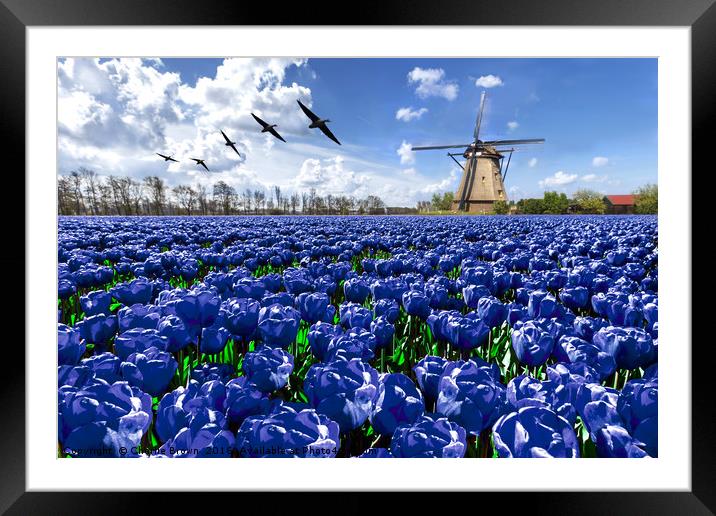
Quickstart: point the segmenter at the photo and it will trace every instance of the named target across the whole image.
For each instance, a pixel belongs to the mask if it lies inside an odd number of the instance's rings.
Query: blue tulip
[[[161,308],[155,305],[133,304],[134,305],[122,307],[117,313],[119,329],[120,334],[121,333],[134,328],[157,329],[161,316]]]
[[[163,351],[172,351],[170,348],[170,341],[157,330],[149,329],[136,328],[126,331],[117,336],[115,340],[115,353],[121,360],[126,360],[128,356],[134,353],[142,353],[153,347]]]
[[[575,432],[569,422],[548,408],[535,406],[528,406],[502,416],[495,424],[493,430],[493,441],[498,457],[521,458],[576,458],[580,456],[579,445]]]
[[[84,341],[81,340],[79,331],[69,326],[62,324],[58,324],[58,365],[76,365],[85,352],[86,348]]]
[[[167,344],[166,349],[171,352],[176,352],[186,347],[195,341],[195,336],[191,333],[182,319],[174,315],[168,315],[159,322],[157,330],[159,335],[166,339]]]
[[[555,344],[555,338],[542,326],[535,321],[529,321],[523,322],[519,321],[515,326],[511,336],[512,347],[519,362],[531,367],[544,364],[551,354]]]
[[[67,393],[59,402],[59,440],[64,452],[73,456],[94,458],[111,457],[120,457],[122,448],[128,450],[139,445],[142,437],[148,429],[151,422],[152,406],[151,397],[136,387],[132,387],[126,382],[116,382],[111,384],[104,383],[85,387],[81,390]]]
[[[153,290],[152,284],[145,278],[138,278],[128,282],[115,285],[110,291],[113,297],[125,305],[130,306],[138,303],[145,304],[150,302],[152,298]]]
[[[475,435],[492,425],[497,418],[501,415],[506,406],[505,387],[499,383],[499,369],[496,376],[494,368],[483,365],[474,360],[450,362],[446,367],[440,379],[439,390],[436,407],[436,413],[443,415],[462,426],[468,432]]]
[[[343,330],[340,325],[335,325],[324,322],[318,322],[311,326],[307,335],[307,339],[313,354],[319,361],[324,361],[331,340],[335,337],[343,334]]]
[[[642,449],[644,445],[632,437],[623,427],[615,425],[606,425],[597,432],[596,439],[597,456],[607,458],[641,458],[650,456]]]
[[[368,285],[364,280],[357,278],[352,278],[347,280],[346,280],[343,286],[346,301],[361,304],[363,304],[371,293],[370,287]]]
[[[477,312],[479,316],[489,328],[500,326],[507,318],[507,310],[503,304],[497,298],[490,296],[479,299],[477,306]]]
[[[300,318],[300,313],[292,307],[286,307],[274,304],[260,309],[258,321],[258,331],[263,342],[268,345],[281,347],[285,348],[295,341],[297,335]]]
[[[420,389],[429,403],[434,404],[437,400],[439,388],[439,381],[446,367],[449,362],[444,358],[436,356],[426,356],[417,363],[413,368]]]
[[[247,380],[254,385],[261,391],[269,393],[282,388],[288,383],[289,377],[294,367],[294,359],[292,355],[280,348],[274,348],[264,345],[255,352],[250,352],[245,355],[242,367]]]
[[[304,382],[304,391],[312,405],[318,413],[323,414],[338,423],[342,432],[349,431],[363,424],[372,411],[374,399],[377,392],[378,380],[378,375],[377,371],[357,358],[349,360],[339,358],[329,364],[313,364],[307,373]]]
[[[243,338],[247,338],[254,333],[258,326],[259,311],[261,307],[258,301],[248,298],[232,298],[222,304],[221,315],[226,327],[232,334]]]
[[[279,457],[328,458],[335,457],[340,446],[339,429],[338,424],[310,407],[299,411],[283,405],[278,412],[265,416],[248,417],[239,428],[236,440],[236,447],[241,457]]]
[[[99,314],[85,318],[76,325],[82,339],[89,343],[93,343],[104,349],[104,345],[108,343],[113,338],[117,332],[117,317],[113,315],[109,316]]]
[[[296,302],[297,306],[300,310],[301,318],[310,324],[315,323],[319,321],[323,321],[332,323],[335,316],[335,307],[331,305],[329,296],[324,293],[317,292],[309,293],[305,292],[298,295]]]
[[[379,379],[378,389],[372,412],[369,419],[376,432],[383,435],[392,435],[398,426],[414,424],[425,411],[425,406],[422,395],[410,378],[400,373],[382,374]]]
[[[656,359],[656,348],[650,335],[641,329],[609,326],[600,329],[593,337],[593,342],[602,351],[612,356],[618,368],[629,369],[651,365]]]
[[[99,314],[110,315],[110,307],[112,299],[112,294],[101,289],[96,291],[92,291],[80,297],[80,305],[86,316],[96,315]]]
[[[392,455],[397,458],[463,458],[467,449],[466,431],[458,424],[443,417],[423,415],[415,424],[398,427],[392,436],[390,450]]]
[[[627,383],[619,394],[616,407],[619,414],[624,422],[624,426],[633,438],[644,444],[642,448],[652,457],[658,457],[658,378],[644,378],[635,380],[631,380]]]
[[[130,385],[138,387],[152,396],[158,396],[164,393],[178,367],[177,362],[171,354],[153,347],[151,347],[143,351],[130,354],[120,367],[122,378],[128,381]]]
[[[224,349],[230,337],[230,334],[228,330],[219,324],[215,324],[202,330],[199,348],[200,353],[211,354],[221,353]]]

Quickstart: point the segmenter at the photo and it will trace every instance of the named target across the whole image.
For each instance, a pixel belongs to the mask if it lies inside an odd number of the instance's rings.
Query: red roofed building
[[[630,195],[607,195],[603,199],[606,205],[606,213],[613,214],[633,214],[635,211],[635,202],[639,195],[628,194]]]

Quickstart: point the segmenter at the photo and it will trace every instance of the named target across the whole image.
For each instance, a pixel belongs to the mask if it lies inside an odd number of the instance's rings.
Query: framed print
[[[80,505],[126,512],[133,505],[120,491],[257,491],[353,491],[357,508],[364,490],[520,492],[518,502],[596,514],[611,510],[708,514],[714,510],[713,403],[709,396],[710,347],[693,345],[692,256],[692,170],[706,156],[705,127],[712,113],[715,8],[709,2],[584,4],[552,3],[549,10],[523,2],[508,2],[497,12],[462,2],[356,12],[349,25],[288,10],[179,3],[2,2],[5,150],[19,159],[8,188],[25,193],[25,232],[10,213],[6,256],[9,328],[16,343],[21,270],[25,271],[25,348],[6,347],[7,374],[2,395],[7,416],[2,507],[10,513],[73,511]],[[262,507],[262,496],[244,499]]]

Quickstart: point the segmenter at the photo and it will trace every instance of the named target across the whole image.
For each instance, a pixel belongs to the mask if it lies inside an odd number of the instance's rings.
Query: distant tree
[[[541,214],[545,212],[544,203],[542,199],[534,198],[526,198],[518,201],[517,206],[519,213],[526,214]]]
[[[87,201],[87,210],[90,215],[98,215],[98,191],[97,176],[95,171],[80,167],[79,172],[82,179],[85,184],[85,197]]]
[[[242,194],[242,203],[245,213],[250,213],[252,206],[252,198],[253,200],[252,191],[247,187]]]
[[[213,185],[213,197],[218,206],[220,207],[223,214],[227,215],[231,214],[236,198],[236,193],[234,188],[223,181],[219,181]]]
[[[58,203],[58,208],[61,215],[72,215],[75,205],[73,196],[74,194],[70,178],[66,176],[59,176],[58,179],[57,189]]]
[[[273,191],[275,198],[275,203],[276,207],[280,209],[282,205],[282,194],[280,186],[276,185],[274,186],[273,187]]]
[[[164,214],[164,207],[166,203],[166,186],[163,179],[156,176],[149,176],[144,178],[143,182],[145,187],[148,191],[149,199],[154,214]]]
[[[381,198],[377,196],[373,195],[369,195],[366,199],[367,203],[367,209],[368,213],[373,214],[377,214],[384,213],[385,204]]]
[[[298,193],[293,193],[290,198],[291,213],[294,215],[297,213],[297,208],[300,202],[300,197]]]
[[[81,173],[78,171],[71,171],[70,174],[70,182],[72,190],[74,203],[74,213],[78,215],[83,214],[85,211],[82,189],[83,179]]]
[[[206,187],[199,183],[196,187],[196,196],[198,208],[201,215],[207,215],[209,211],[209,206]]]
[[[445,192],[442,194],[438,193],[434,193],[430,203],[433,210],[444,211],[450,211],[452,208],[452,203],[454,199],[454,195],[451,191],[449,192]]]
[[[604,196],[598,192],[586,189],[581,189],[574,192],[573,199],[577,206],[578,212],[584,214],[603,214],[606,210],[606,205],[603,199]]]
[[[566,213],[569,206],[569,201],[565,193],[559,193],[552,191],[545,191],[543,199],[543,213],[552,214],[559,214]]]
[[[498,200],[494,202],[493,207],[493,212],[496,214],[501,215],[508,214],[509,212],[509,206],[507,202],[503,200]]]
[[[197,199],[197,193],[192,187],[185,185],[179,185],[174,187],[172,191],[174,194],[180,207],[186,212],[186,215],[191,215],[194,209]]]
[[[635,212],[639,214],[658,214],[658,186],[655,184],[648,184],[637,189],[634,193],[637,197],[635,201]]]

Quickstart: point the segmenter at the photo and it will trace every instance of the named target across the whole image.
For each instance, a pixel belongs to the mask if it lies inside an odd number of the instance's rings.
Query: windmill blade
[[[511,161],[511,157],[514,150],[511,150],[509,154],[508,159],[505,170],[504,174],[502,174],[502,178],[503,184],[506,179],[507,173],[509,170],[509,166]]]
[[[495,146],[502,145],[509,145],[532,144],[537,144],[544,143],[545,139],[542,138],[538,139],[529,139],[507,140],[501,140],[487,141],[481,142],[478,144],[482,146],[487,145]]]
[[[475,142],[477,142],[482,119],[486,95],[484,90],[481,95],[480,108],[477,116],[476,123],[474,131],[474,138]]]
[[[473,144],[467,143],[469,144],[455,145],[430,146],[425,146],[411,147],[411,151],[422,150],[444,149],[457,148],[463,148],[468,147]]]

